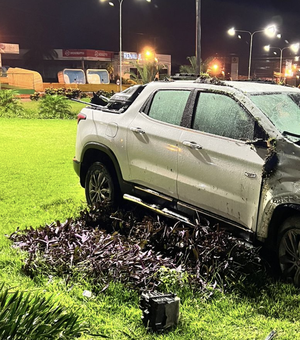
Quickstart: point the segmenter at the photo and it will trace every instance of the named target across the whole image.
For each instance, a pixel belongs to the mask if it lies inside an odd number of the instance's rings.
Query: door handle
[[[132,127],[129,129],[133,132],[141,134],[145,134],[145,132],[142,128],[138,127]]]
[[[252,178],[256,178],[258,176],[254,173],[252,173],[246,172],[244,173],[246,177]]]
[[[183,141],[183,145],[184,145],[192,149],[197,150],[201,150],[202,148],[203,147],[195,142],[189,141]]]

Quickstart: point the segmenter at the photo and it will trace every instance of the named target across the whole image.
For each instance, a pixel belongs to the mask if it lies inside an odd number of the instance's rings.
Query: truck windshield
[[[285,134],[287,138],[288,138],[294,142],[296,142],[300,140],[300,119],[300,94],[294,93],[265,93],[261,94],[256,94],[251,95],[251,99],[260,110],[265,114],[281,133]]]

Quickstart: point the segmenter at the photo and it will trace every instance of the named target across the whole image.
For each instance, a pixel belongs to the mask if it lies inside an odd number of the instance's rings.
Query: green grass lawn
[[[84,198],[82,189],[78,183],[78,179],[72,168],[72,159],[74,152],[76,129],[76,121],[58,120],[34,120],[2,119],[0,140],[2,146],[0,150],[0,159],[5,160],[0,163],[1,174],[6,174],[0,177],[1,188],[3,194],[0,203],[1,219],[7,226],[9,231],[13,231],[18,223],[21,227],[32,225],[43,224],[72,214],[74,210]],[[6,214],[8,209],[10,213]]]
[[[40,103],[40,101],[33,101],[29,100],[31,101],[22,101],[22,104],[25,110],[25,117],[30,118],[38,118],[38,107]],[[71,111],[75,118],[79,112],[85,105],[81,103],[72,100],[68,100],[68,103],[71,107]],[[89,99],[87,98],[83,98],[82,101],[89,101]]]
[[[147,334],[141,320],[141,312],[138,306],[138,294],[117,284],[111,284],[106,291],[90,298],[82,296],[84,290],[92,291],[96,288],[83,279],[74,281],[55,277],[44,277],[41,272],[39,277],[31,278],[22,274],[22,266],[26,255],[13,248],[5,235],[13,232],[18,228],[23,229],[30,226],[35,228],[59,220],[63,221],[70,216],[76,216],[85,205],[84,191],[80,186],[72,165],[72,159],[74,155],[76,132],[76,120],[6,119],[0,117],[0,174],[0,185],[1,189],[0,202],[0,279],[6,286],[15,289],[44,292],[42,294],[54,294],[62,304],[77,312],[88,324],[92,334],[105,335],[110,339],[159,339],[244,340],[264,340],[272,330],[277,330],[277,340],[288,340],[299,339],[300,317],[300,299],[299,290],[288,284],[276,283],[264,286],[260,292],[253,291],[252,297],[237,290],[237,293],[228,294],[218,293],[208,300],[199,295],[194,295],[190,292],[177,292],[181,300],[179,327],[169,333],[160,335]],[[99,336],[84,334],[80,339],[101,339]],[[248,292],[255,289],[249,286]]]

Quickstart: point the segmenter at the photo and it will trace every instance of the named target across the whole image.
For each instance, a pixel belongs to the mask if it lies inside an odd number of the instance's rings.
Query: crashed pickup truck
[[[214,81],[200,78],[194,81],[157,81],[144,85],[135,85],[120,93],[115,94],[105,105],[85,107],[78,116],[76,154],[73,160],[74,168],[85,191],[88,204],[104,200],[113,204],[122,198],[135,202],[170,217],[192,224],[196,216],[209,216],[234,229],[247,241],[263,243],[277,253],[281,269],[284,275],[292,278],[295,284],[300,286],[300,98],[300,89],[273,84],[248,81]]]

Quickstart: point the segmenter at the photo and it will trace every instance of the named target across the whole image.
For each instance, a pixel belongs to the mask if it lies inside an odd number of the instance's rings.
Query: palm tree
[[[184,73],[197,74],[197,61],[195,56],[190,56],[192,57],[187,57],[188,62],[189,60],[190,65],[181,65],[179,69],[180,74],[181,73]],[[212,57],[208,57],[203,63],[201,60],[200,73],[207,73],[208,67],[210,63],[215,57],[213,55]]]
[[[187,57],[187,61],[188,60],[190,64],[188,65],[181,65],[179,69],[180,74],[181,73],[184,73],[197,74],[197,61],[195,56],[190,56],[192,57]]]
[[[137,83],[140,83],[145,84],[149,82],[154,81],[159,75],[159,71],[166,67],[162,64],[158,64],[157,61],[147,61],[142,64],[142,65],[137,62],[131,64],[137,69],[137,74],[136,74],[132,72],[129,73],[132,80],[133,80]]]

